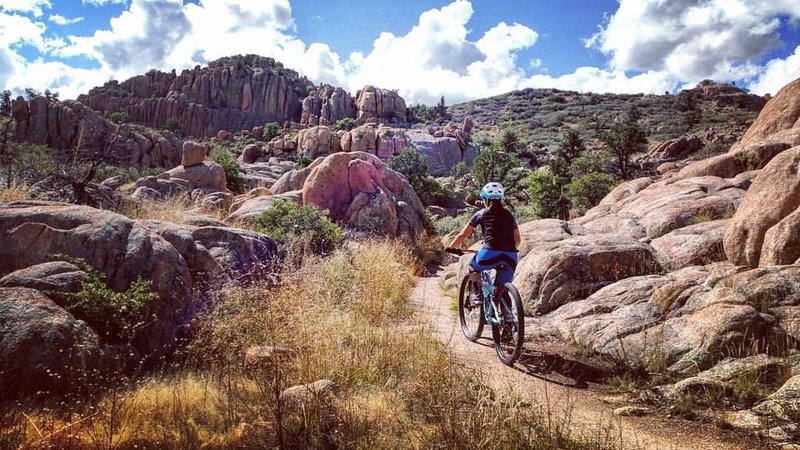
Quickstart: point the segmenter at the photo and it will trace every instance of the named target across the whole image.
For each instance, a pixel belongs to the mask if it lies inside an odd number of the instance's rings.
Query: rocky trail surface
[[[483,381],[500,392],[516,394],[536,405],[547,408],[557,422],[562,421],[575,433],[587,437],[598,436],[625,449],[749,449],[768,448],[767,444],[743,435],[720,429],[711,424],[655,415],[640,417],[624,417],[615,415],[613,411],[618,405],[612,406],[603,401],[604,392],[589,387],[573,373],[560,374],[551,369],[558,356],[550,355],[527,348],[518,362],[512,367],[505,366],[498,359],[492,346],[490,328],[486,328],[481,338],[475,343],[467,341],[462,334],[456,313],[452,308],[453,300],[441,287],[442,268],[431,269],[431,274],[419,278],[411,294],[411,300],[418,313],[419,320],[431,327],[433,332],[445,345],[445,349],[468,370],[474,370]]]

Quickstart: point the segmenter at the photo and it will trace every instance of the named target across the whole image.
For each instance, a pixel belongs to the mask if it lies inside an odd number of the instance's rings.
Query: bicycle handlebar
[[[477,253],[477,251],[468,249],[464,250],[456,248],[450,247],[444,249],[446,252],[454,255],[461,256],[465,254],[472,254]]]

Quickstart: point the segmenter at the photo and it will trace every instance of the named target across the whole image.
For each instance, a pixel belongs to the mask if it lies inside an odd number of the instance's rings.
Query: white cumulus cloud
[[[44,9],[48,9],[52,8],[52,4],[50,0],[3,0],[0,4],[0,11],[11,12],[28,13],[32,14],[36,17],[41,17],[44,13]]]
[[[51,14],[48,19],[49,21],[58,25],[67,25],[77,23],[82,21],[85,19],[82,17],[68,18],[58,14]]]
[[[696,82],[707,78],[722,81],[733,81],[753,77],[760,72],[756,62],[764,53],[780,44],[779,29],[783,20],[800,18],[800,2],[792,0],[620,0],[620,6],[601,30],[587,41],[588,46],[599,49],[610,57],[609,65],[612,70],[635,71],[663,71],[685,82]]]
[[[790,82],[800,78],[800,46],[797,46],[793,54],[784,59],[774,59],[768,62],[753,82],[750,83],[748,87],[753,92],[760,95],[769,94],[774,95],[784,86]]]

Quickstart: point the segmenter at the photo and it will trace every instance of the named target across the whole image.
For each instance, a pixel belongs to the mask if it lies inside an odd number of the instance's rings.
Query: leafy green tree
[[[491,181],[497,181],[505,186],[507,193],[514,194],[517,187],[509,183],[512,169],[520,167],[520,160],[514,155],[503,150],[496,145],[492,145],[487,148],[482,149],[475,158],[472,172],[474,180],[478,186],[482,186]]]
[[[58,102],[60,99],[60,95],[57,91],[55,92],[51,91],[48,89],[46,89],[43,94],[47,99],[48,101],[53,102]]]
[[[412,186],[418,193],[422,191],[424,187],[424,181],[429,175],[429,167],[426,157],[412,148],[407,146],[399,155],[391,157],[387,162],[390,168],[404,175]]]
[[[522,183],[526,188],[535,214],[540,218],[558,217],[564,219],[566,214],[568,217],[569,205],[564,192],[563,180],[548,169],[536,171],[530,174]]]
[[[232,154],[226,148],[215,146],[210,155],[210,159],[214,162],[222,166],[226,176],[226,185],[229,190],[237,194],[244,193],[249,186],[247,179],[242,174],[242,170]]]
[[[25,94],[25,98],[29,101],[35,98],[40,97],[43,95],[41,92],[35,89],[30,87],[26,87],[24,90]]]
[[[4,116],[6,117],[11,116],[12,112],[12,107],[11,90],[4,90],[0,95],[0,116]]]
[[[647,140],[644,132],[637,122],[627,121],[616,124],[607,132],[602,135],[601,139],[612,153],[616,156],[618,169],[622,178],[627,179],[629,172],[630,159],[633,154],[644,149]]]
[[[407,147],[398,155],[391,157],[388,161],[389,167],[398,172],[404,175],[419,196],[422,202],[427,205],[436,204],[442,204],[448,201],[453,195],[452,191],[430,176],[429,171],[428,161],[426,157],[412,148]]]
[[[505,130],[501,137],[500,143],[500,147],[505,151],[511,153],[517,153],[519,149],[519,139],[516,133],[511,130]]]
[[[579,215],[583,215],[587,210],[596,205],[609,193],[619,181],[611,174],[599,172],[590,172],[590,173],[574,178],[565,186],[566,195],[569,199],[573,214]]]
[[[298,206],[284,200],[276,200],[272,207],[259,215],[254,222],[256,231],[263,233],[282,245],[288,245],[293,240],[302,239],[307,242],[311,251],[318,254],[324,254],[329,253],[342,243],[344,239],[344,234],[341,228],[331,221],[326,211],[321,210],[313,205]]]
[[[118,124],[129,123],[130,119],[129,115],[125,112],[121,111],[113,112],[105,112],[105,118],[114,123]]]
[[[608,152],[602,151],[600,152],[584,153],[573,161],[569,168],[569,173],[572,178],[577,178],[593,172],[608,172],[613,169],[615,162],[613,157]]]

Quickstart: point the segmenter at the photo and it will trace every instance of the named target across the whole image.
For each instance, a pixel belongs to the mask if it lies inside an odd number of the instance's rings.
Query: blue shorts
[[[477,252],[470,262],[470,269],[477,272],[492,269],[496,269],[495,285],[499,287],[507,283],[512,281],[515,269],[518,262],[518,252],[514,251],[506,251],[487,249],[483,248]]]

